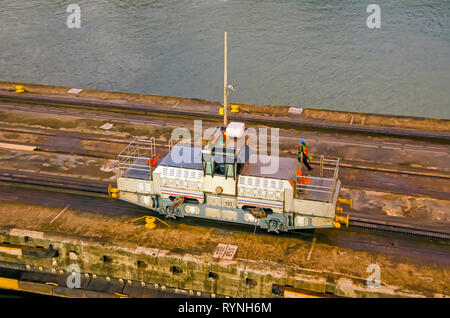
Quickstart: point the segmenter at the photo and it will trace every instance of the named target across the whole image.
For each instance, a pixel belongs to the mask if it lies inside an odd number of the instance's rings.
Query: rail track
[[[401,166],[379,165],[364,161],[345,161],[341,162],[341,178],[344,184],[348,187],[360,189],[397,193],[397,194],[426,196],[438,199],[448,200],[447,187],[450,174],[445,171],[437,171],[429,169],[415,169]],[[11,133],[12,137],[3,137],[0,142],[37,147],[35,151],[50,154],[76,155],[87,158],[94,158],[112,160],[117,160],[117,154],[129,142],[128,138],[91,133],[65,131],[61,132],[51,129],[0,126],[0,132]],[[159,153],[163,157],[169,150],[169,144],[159,139],[156,144]],[[24,141],[17,143],[17,134],[29,134],[31,138],[25,136]],[[294,156],[288,151],[281,150],[281,154],[287,156]],[[312,160],[312,164],[318,166],[320,162]],[[355,175],[360,176],[355,179]],[[383,179],[383,183],[378,182]]]
[[[80,191],[87,193],[107,194],[107,189],[110,182],[84,178],[77,178],[55,174],[45,173],[46,174],[32,171],[31,171],[0,169],[0,181],[18,183],[48,187],[56,189],[63,189]]]
[[[356,228],[367,229],[372,231],[376,231],[385,232],[396,234],[403,234],[405,235],[435,240],[439,240],[450,241],[450,231],[446,231],[441,228],[437,227],[427,226],[419,227],[415,227],[407,223],[393,222],[392,221],[386,222],[379,220],[372,220],[368,218],[358,217],[352,216],[350,224],[352,228]]]
[[[82,141],[90,141],[115,144],[125,146],[129,143],[129,139],[125,138],[100,136],[95,134],[68,132],[62,134],[53,132],[49,130],[29,130],[0,127],[0,132],[6,132],[23,134],[38,135],[48,137],[56,137],[74,139]],[[407,175],[433,177],[432,178],[450,179],[450,174],[436,172],[435,170],[426,171],[426,169],[417,170],[407,169],[400,170],[395,168],[378,166],[371,165],[362,161],[352,161],[350,164],[344,161],[340,165],[341,167],[351,169],[365,170]],[[17,144],[28,146],[36,146],[38,151],[86,156],[107,159],[117,159],[117,153],[107,151],[77,150],[70,146],[58,145],[50,145],[47,143],[40,143],[20,142]],[[165,151],[169,149],[168,143],[159,140],[155,142],[157,149],[163,149],[162,156]],[[0,139],[0,143],[11,143],[11,140],[5,139]],[[319,164],[319,161],[312,160],[312,164]],[[281,152],[286,155],[291,155],[289,152],[283,151]],[[333,159],[338,159],[331,156],[329,157]],[[101,147],[104,149],[108,149],[108,147]]]
[[[92,196],[96,196],[100,195],[104,197],[107,195],[107,189],[110,182],[88,179],[83,179],[60,175],[55,175],[38,173],[31,171],[20,171],[0,169],[0,181],[14,183],[26,184],[49,188],[53,191],[62,191],[66,190],[77,191],[77,194]],[[405,235],[439,241],[450,241],[450,232],[448,228],[437,227],[426,225],[412,225],[405,222],[396,222],[366,218],[358,216],[354,217],[352,215],[348,226],[353,229],[360,229],[380,232],[384,232],[399,235]],[[139,207],[131,210],[142,211]],[[306,232],[298,232],[303,235]]]
[[[185,112],[178,110],[157,107],[137,105],[128,106],[119,104],[87,101],[71,101],[63,99],[43,98],[34,96],[12,95],[0,93],[0,101],[61,107],[89,109],[98,111],[117,112],[139,115],[145,114],[150,115],[157,114],[178,115],[199,118],[219,119],[220,115],[190,112]],[[44,174],[31,171],[0,169],[0,180],[5,181],[51,187],[55,189],[62,189],[82,191],[88,193],[106,194],[108,182],[89,179],[83,179],[55,174]],[[320,124],[314,122],[309,124],[302,122],[296,125],[291,122],[276,119],[270,120],[264,118],[264,124],[279,126],[287,125],[291,128],[311,129],[352,133],[373,134],[383,136],[392,136],[404,138],[414,138],[437,141],[447,144],[450,140],[450,135],[446,134],[427,132],[419,134],[406,130],[390,129],[386,131],[381,131],[376,127],[361,127],[338,124],[324,127]],[[429,227],[423,229],[413,228],[409,224],[398,223],[394,224],[360,217],[351,218],[350,227],[397,234],[408,235],[438,240],[450,240],[450,233]],[[349,164],[343,163],[343,169],[355,169],[389,173],[431,177],[431,178],[450,179],[450,175],[441,173],[407,170],[368,166],[363,164]],[[37,146],[39,151],[71,154],[108,159],[116,159],[116,153],[89,151],[84,150],[78,151],[68,146],[59,145],[53,148],[46,144],[38,144],[24,143],[22,144]],[[126,145],[128,140],[115,137],[100,137],[94,134],[80,134],[65,132],[68,137],[93,141]],[[49,130],[29,131],[0,127],[0,131],[4,131],[35,134],[46,136],[58,136]],[[244,116],[241,120],[254,123],[261,123],[261,119]],[[157,148],[169,148],[166,143],[158,141]],[[147,122],[134,119],[132,121]],[[11,142],[6,140],[0,142]]]
[[[82,112],[78,109],[63,108],[39,106],[31,108],[21,104],[1,104],[1,108],[5,109],[22,111],[45,114],[59,115],[98,120],[105,120],[115,122],[143,124],[151,126],[155,126],[173,128],[177,127],[192,128],[187,125],[180,125],[181,123],[177,122],[177,125],[170,125],[165,119],[158,116],[142,116],[140,115],[123,117],[118,114],[104,112],[101,116],[98,112],[91,113],[93,111],[86,110]],[[353,141],[352,143],[337,140],[331,136],[327,137],[321,136],[319,140],[329,143],[341,144],[373,148],[374,146],[379,147],[387,146],[389,149],[408,150],[417,150],[417,142],[404,144],[393,142],[377,142],[371,139],[371,145],[368,145],[366,140],[357,142]],[[420,147],[421,150],[429,153],[449,153],[449,148],[442,145],[438,146],[422,143]],[[298,142],[298,132],[288,130],[284,130],[281,139],[292,139]],[[312,140],[318,140],[316,135],[302,130],[302,135],[306,138]]]
[[[352,169],[366,170],[398,174],[422,176],[450,179],[450,174],[447,169],[439,169],[434,166],[430,168],[424,167],[421,164],[414,168],[410,167],[406,169],[403,164],[400,169],[393,166],[386,166],[374,165],[373,160],[364,159],[360,160],[347,160],[340,166]],[[1,105],[1,107],[8,109],[16,109],[24,111],[65,115],[91,119],[96,119],[117,121],[127,123],[143,123],[151,125],[170,128],[166,122],[162,121],[157,117],[146,120],[134,117],[119,118],[118,116],[108,116],[89,113],[83,113],[65,108],[47,108],[43,109],[12,105]],[[382,151],[390,150],[417,151],[418,147],[417,143],[405,143],[370,140],[350,141],[344,141],[332,136],[327,137],[314,135],[302,132],[302,136],[314,141],[318,141],[345,146],[356,146],[371,149],[376,148]],[[125,145],[129,140],[111,137],[99,137],[99,134],[80,133],[65,131],[62,137],[77,138],[81,140],[100,141],[115,143]],[[442,157],[450,154],[450,148],[446,145],[442,144],[439,146],[422,143],[418,146],[424,157],[436,154]],[[9,132],[15,132],[58,137],[57,134],[49,129],[40,129],[46,132],[40,132],[35,129],[26,131],[19,131],[21,129],[0,127],[0,131]],[[298,133],[288,130],[284,130],[280,138],[289,143],[297,143],[298,139]],[[103,151],[99,154],[97,153],[89,152],[89,156],[108,159],[114,159],[116,154]],[[70,153],[80,155],[86,155],[85,153],[77,152],[72,147],[65,147]],[[42,149],[46,149],[46,151],[51,151],[48,144],[34,144]],[[168,148],[167,144],[157,140],[157,148]],[[288,151],[282,151],[288,155],[296,155]],[[59,150],[63,150],[64,146],[58,145]],[[328,154],[327,156],[331,158],[338,159]],[[182,127],[189,128],[187,125]]]
[[[119,103],[78,99],[76,100],[64,98],[35,96],[31,94],[26,94],[18,95],[14,93],[0,92],[0,101],[9,102],[16,102],[41,105],[63,107],[91,109],[103,111],[143,115],[159,115],[200,119],[221,120],[222,116],[218,114],[192,110],[188,111],[174,108],[168,108],[167,105],[142,105],[138,104],[130,105],[126,105]],[[384,127],[365,126],[356,124],[352,125],[330,122],[322,122],[314,120],[297,119],[283,119],[265,116],[254,116],[247,114],[236,114],[233,118],[237,120],[266,125],[274,127],[284,127],[313,130],[342,132],[356,134],[366,134],[382,136],[394,136],[400,138],[439,141],[445,143],[450,143],[450,133],[443,132],[421,131],[411,129]]]

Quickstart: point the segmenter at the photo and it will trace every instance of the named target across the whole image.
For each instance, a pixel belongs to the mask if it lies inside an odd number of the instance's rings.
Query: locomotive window
[[[227,164],[227,171],[226,176],[229,177],[234,177],[234,168],[233,164]]]
[[[238,163],[237,166],[237,173],[238,175],[241,171],[244,165],[244,163]]]
[[[212,175],[212,162],[205,162],[205,175]]]
[[[225,175],[225,164],[221,163],[216,163],[214,169],[214,174],[223,175]]]

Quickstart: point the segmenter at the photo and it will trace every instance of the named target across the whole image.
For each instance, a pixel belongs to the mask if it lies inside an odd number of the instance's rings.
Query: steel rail
[[[94,193],[106,195],[109,182],[105,181],[94,180],[70,177],[61,175],[55,175],[32,172],[33,171],[17,171],[4,169],[0,169],[0,181],[19,183],[62,189],[73,190],[78,190],[82,194]],[[438,227],[425,226],[419,227],[410,225],[405,223],[395,222],[386,222],[386,221],[357,217],[351,217],[349,224],[349,228],[359,228],[374,231],[379,231],[412,236],[441,241],[450,241],[450,232]]]
[[[450,143],[450,134],[446,132],[422,131],[411,129],[402,128],[353,125],[331,122],[320,122],[311,120],[299,119],[287,120],[289,119],[277,119],[266,116],[254,116],[247,114],[238,114],[233,116],[233,119],[278,127],[287,127],[299,129],[305,129],[325,131],[333,131],[350,133],[365,134],[384,136],[393,136],[401,138],[441,141],[441,142]],[[19,95],[10,93],[0,92],[0,100],[26,103],[43,104],[49,106],[92,108],[96,110],[122,112],[134,114],[152,114],[180,116],[199,118],[207,118],[217,120],[222,120],[222,115],[192,110],[187,111],[185,110],[169,108],[165,105],[146,105],[132,104],[126,105],[118,103],[80,99],[75,100],[66,98],[34,96],[31,94],[25,94]]]
[[[358,217],[351,217],[349,223],[349,227],[355,228],[359,228],[374,231],[386,232],[395,234],[399,234],[435,240],[450,241],[450,231],[443,232],[441,228],[437,227],[429,226],[422,226],[422,228],[414,227],[410,224],[397,222],[388,222],[384,221]]]
[[[58,188],[88,192],[106,194],[110,182],[84,178],[79,178],[47,173],[41,173],[34,171],[0,169],[0,181],[4,181],[11,182]]]
[[[394,168],[387,167],[367,166],[363,160],[357,165],[345,163],[345,160],[339,162],[339,165],[343,168],[362,170],[372,171],[384,173],[405,174],[405,175],[422,176],[445,179],[450,179],[450,175],[449,174],[424,171],[425,170],[418,171],[398,170]],[[106,151],[98,152],[89,150],[79,151],[69,146],[57,145],[59,146],[54,146],[39,143],[15,142],[15,143],[23,145],[29,145],[36,146],[38,151],[42,151],[52,153],[68,153],[76,155],[108,159],[117,159],[117,154]],[[123,145],[128,145],[130,141],[126,139],[102,137],[95,137],[91,135],[86,136],[74,134],[74,136],[67,134],[67,138],[76,138],[82,140],[87,140],[99,142],[120,144]],[[9,131],[17,133],[34,134],[33,132],[24,130],[24,131],[9,129],[5,129],[0,126],[0,131]],[[158,148],[169,148],[168,144],[161,141],[155,141],[155,146]],[[321,162],[312,160],[311,164],[315,165],[319,165]],[[326,162],[324,166],[333,166],[336,164]],[[0,142],[7,143],[11,143],[11,141],[2,139]],[[56,136],[52,134],[35,132],[38,134]],[[333,170],[332,168],[323,168]]]

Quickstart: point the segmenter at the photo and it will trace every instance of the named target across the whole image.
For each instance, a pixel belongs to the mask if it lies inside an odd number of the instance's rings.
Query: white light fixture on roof
[[[244,134],[245,129],[245,125],[244,123],[236,122],[230,122],[226,130],[228,137],[235,138],[241,138]]]

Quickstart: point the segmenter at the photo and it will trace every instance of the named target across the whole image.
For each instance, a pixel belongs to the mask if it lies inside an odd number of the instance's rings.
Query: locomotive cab
[[[204,191],[207,192],[227,195],[236,196],[236,186],[238,175],[244,164],[248,161],[250,149],[247,144],[247,137],[245,134],[245,127],[243,123],[238,123],[232,122],[226,127],[218,127],[207,142],[202,152],[202,160],[204,176]]]

